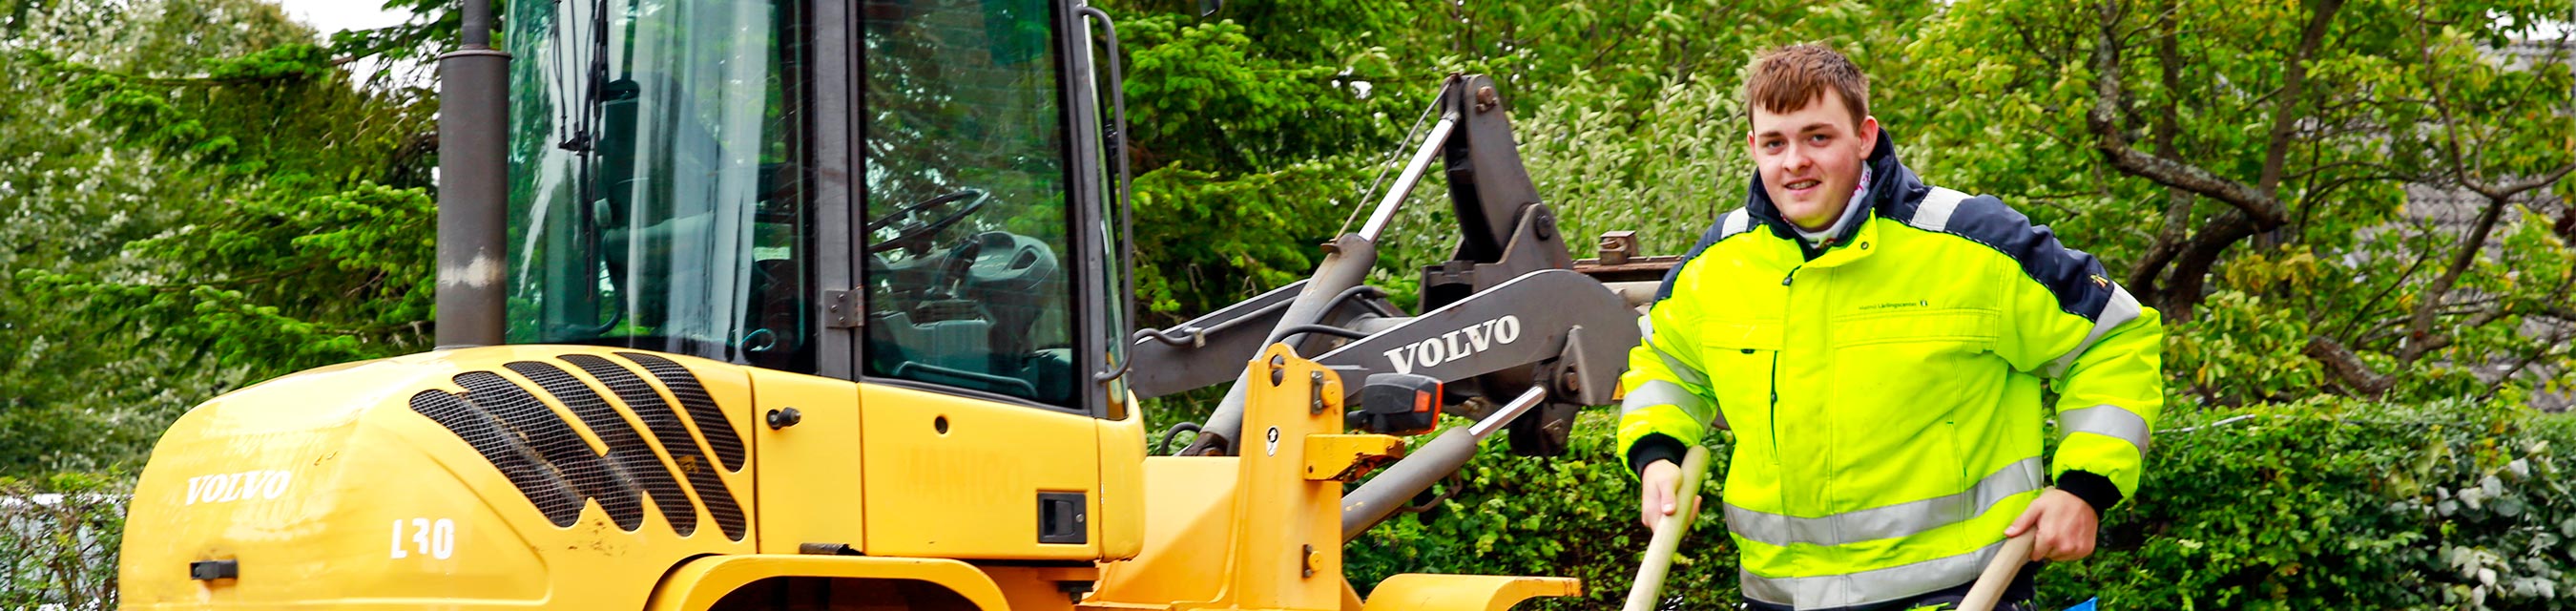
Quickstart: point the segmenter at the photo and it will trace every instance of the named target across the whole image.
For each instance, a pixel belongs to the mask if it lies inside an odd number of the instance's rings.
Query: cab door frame
[[[854,381],[859,379],[860,324],[864,322],[864,292],[857,271],[862,253],[856,242],[864,236],[858,193],[859,158],[863,136],[857,129],[856,45],[851,44],[857,29],[851,0],[816,0],[803,7],[811,13],[804,46],[810,54],[809,110],[803,124],[810,134],[812,199],[815,233],[814,280],[808,301],[815,309],[816,375]]]
[[[1060,112],[1064,126],[1068,217],[1070,224],[1075,296],[1070,303],[1077,384],[1084,388],[1075,406],[1053,406],[1004,395],[951,386],[871,377],[864,374],[865,294],[865,214],[871,194],[865,190],[864,125],[858,118],[865,111],[862,82],[867,49],[852,42],[862,26],[849,1],[819,0],[811,5],[812,92],[810,126],[814,134],[816,227],[836,229],[817,236],[816,291],[817,375],[855,381],[899,384],[919,389],[1120,420],[1130,416],[1124,401],[1111,399],[1124,388],[1125,327],[1134,323],[1112,318],[1133,295],[1122,295],[1125,286],[1112,273],[1122,259],[1110,241],[1109,190],[1115,181],[1104,158],[1105,132],[1090,24],[1080,13],[1081,0],[1051,0]]]

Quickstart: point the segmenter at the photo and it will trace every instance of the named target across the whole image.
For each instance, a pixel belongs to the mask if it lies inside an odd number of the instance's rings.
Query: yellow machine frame
[[[180,510],[138,515],[128,526],[122,572],[125,604],[132,609],[268,608],[291,603],[339,608],[635,608],[688,611],[757,607],[756,601],[726,598],[773,577],[802,581],[768,590],[864,609],[891,599],[919,608],[1047,610],[1492,610],[1533,597],[1579,594],[1572,579],[1407,574],[1383,581],[1365,603],[1342,577],[1340,506],[1343,485],[1403,453],[1400,438],[1343,432],[1342,382],[1335,373],[1275,345],[1251,362],[1245,428],[1254,440],[1240,457],[1145,457],[1141,419],[1100,420],[917,390],[778,372],[685,357],[573,346],[500,346],[443,351],[313,370],[242,390],[194,411],[172,428],[138,486],[134,503]],[[558,417],[580,454],[615,463],[621,447],[650,449],[628,464],[668,466],[694,514],[675,519],[649,498],[583,498],[568,525],[554,524],[489,450],[515,448],[529,459],[562,463],[568,454],[537,433],[468,441],[477,428],[426,416],[442,394],[470,393],[489,402],[496,379],[524,390],[523,414],[494,413],[489,430],[503,430],[512,418]],[[1083,544],[1036,544],[1033,491],[1081,492],[1089,501]],[[792,408],[801,416],[787,426],[762,426],[768,415]],[[682,436],[647,435],[671,424],[661,409],[688,426]],[[741,458],[724,459],[722,437],[740,439]],[[235,572],[209,580],[189,575],[208,566]],[[681,410],[697,395],[718,411]]]

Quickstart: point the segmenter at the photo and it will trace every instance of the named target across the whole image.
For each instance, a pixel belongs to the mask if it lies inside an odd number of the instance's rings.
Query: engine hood
[[[543,607],[553,600],[638,609],[662,573],[691,555],[750,552],[753,524],[748,373],[738,366],[680,356],[581,346],[496,346],[442,351],[334,366],[292,374],[218,397],[189,411],[160,438],[132,498],[121,551],[121,602],[130,609],[325,607]]]

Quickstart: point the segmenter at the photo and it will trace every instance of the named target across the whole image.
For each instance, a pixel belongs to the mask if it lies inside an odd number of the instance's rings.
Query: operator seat
[[[867,326],[870,369],[885,375],[944,383],[1051,402],[1069,398],[1076,387],[1070,343],[1067,308],[1060,303],[1069,297],[1057,255],[1042,240],[995,230],[978,234],[936,256],[898,267],[871,258],[868,271],[876,278],[891,279],[896,284]]]

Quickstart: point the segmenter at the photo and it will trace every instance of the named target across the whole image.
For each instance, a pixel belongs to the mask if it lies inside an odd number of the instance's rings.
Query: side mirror
[[[1200,0],[1199,4],[1200,8],[1200,15],[1202,18],[1213,17],[1222,7],[1222,0]]]

